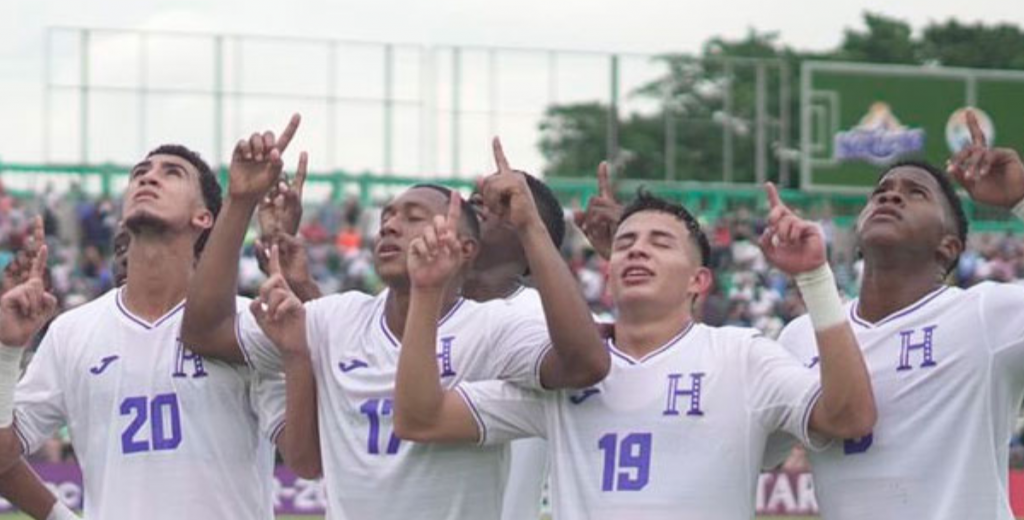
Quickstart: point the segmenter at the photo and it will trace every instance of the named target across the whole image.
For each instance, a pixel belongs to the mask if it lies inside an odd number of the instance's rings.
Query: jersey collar
[[[162,316],[155,321],[151,323],[129,311],[123,300],[123,294],[125,287],[116,288],[115,302],[118,309],[128,320],[147,330],[151,330],[157,328],[175,315],[183,309],[185,304],[185,300],[183,300]]]
[[[388,342],[396,348],[400,346],[400,342],[395,334],[390,329],[387,323],[385,310],[387,297],[383,295],[379,309],[379,328]],[[461,295],[448,312],[438,321],[437,326],[440,327],[446,322],[455,314],[457,310],[463,306],[465,299]]]
[[[616,347],[613,336],[606,337],[606,346],[612,354],[630,365],[635,365],[642,364],[651,359],[665,352],[675,345],[681,342],[682,339],[687,336],[694,326],[695,322],[691,320],[686,327],[662,346],[638,359],[635,359],[627,353],[623,352]]]
[[[874,323],[869,322],[859,316],[859,298],[850,305],[850,320],[855,324],[861,327],[870,329],[875,328],[892,321],[909,315],[920,309],[946,291],[950,287],[945,285],[934,290],[908,306],[889,315]]]

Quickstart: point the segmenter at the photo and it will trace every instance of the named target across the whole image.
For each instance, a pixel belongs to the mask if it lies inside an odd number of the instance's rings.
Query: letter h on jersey
[[[441,337],[441,352],[437,354],[441,367],[440,377],[451,377],[457,375],[453,368],[452,357],[452,347],[454,336]]]
[[[910,362],[911,353],[917,351],[921,351],[923,360],[919,368],[925,368],[937,365],[933,358],[933,331],[937,328],[937,324],[923,328],[923,340],[919,343],[913,343],[913,337],[916,331],[913,329],[904,331],[900,331],[901,342],[900,361],[896,371],[902,371],[911,370],[913,367]]]
[[[671,416],[679,415],[678,404],[679,397],[689,397],[689,408],[684,415],[691,416],[702,416],[703,412],[700,407],[702,384],[702,380],[706,373],[700,372],[689,374],[689,389],[681,389],[680,387],[683,374],[668,374],[668,391],[666,408],[662,415]]]
[[[183,343],[179,340],[177,343],[177,348],[175,366],[175,370],[171,377],[180,378],[189,377],[185,370],[185,363],[191,361],[193,365],[192,378],[200,378],[208,375],[203,366],[203,360],[201,356],[184,347]]]

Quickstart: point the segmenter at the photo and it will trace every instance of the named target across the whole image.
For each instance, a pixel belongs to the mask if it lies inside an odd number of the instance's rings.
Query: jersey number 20
[[[151,399],[146,396],[127,397],[120,404],[120,416],[134,416],[121,437],[122,450],[124,454],[152,451],[175,450],[182,441],[178,400],[175,393],[157,394]],[[149,435],[142,431],[148,422]]]

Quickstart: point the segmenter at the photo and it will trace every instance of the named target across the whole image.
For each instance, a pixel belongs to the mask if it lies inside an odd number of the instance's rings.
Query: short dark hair
[[[516,170],[516,173],[522,174],[525,178],[541,218],[556,249],[561,247],[565,234],[566,227],[565,216],[562,206],[555,194],[546,183],[526,172]]]
[[[460,202],[463,221],[473,238],[479,240],[481,236],[480,224],[475,210],[464,196]],[[408,189],[422,188],[431,189],[445,195],[445,200],[450,202],[453,192],[453,190],[445,186],[432,183],[418,183]]]
[[[222,206],[222,190],[216,175],[206,161],[196,152],[182,145],[176,144],[165,144],[159,146],[148,153],[146,159],[156,155],[169,155],[181,158],[196,168],[199,174],[199,180],[201,192],[205,207],[210,211],[215,221]],[[197,258],[203,250],[213,228],[203,231],[194,244],[194,253]]]
[[[964,247],[966,247],[969,224],[961,199],[957,194],[955,186],[947,174],[929,162],[918,160],[903,160],[891,164],[881,173],[876,184],[880,183],[885,176],[897,168],[908,167],[919,169],[925,171],[933,177],[939,186],[945,199],[948,203],[955,221],[957,235]],[[947,268],[947,273],[953,269],[959,262],[959,254]]]
[[[710,265],[711,250],[709,241],[695,217],[682,205],[656,196],[651,194],[642,187],[637,190],[636,199],[626,206],[619,221],[619,226],[633,215],[640,212],[653,211],[665,213],[673,216],[683,223],[689,232],[691,239],[700,251],[701,265],[706,267]]]

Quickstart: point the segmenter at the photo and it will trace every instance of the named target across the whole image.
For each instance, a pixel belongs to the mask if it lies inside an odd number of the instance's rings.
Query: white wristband
[[[58,499],[45,520],[79,520],[78,516],[74,514],[71,510]]]
[[[24,348],[18,347],[10,347],[0,344],[0,428],[10,427],[13,422],[14,391],[20,375],[22,357]]]
[[[801,273],[795,276],[796,283],[799,288],[813,326],[817,332],[844,323],[846,318],[838,292],[833,274],[827,263],[809,272]]]
[[[1011,210],[1013,214],[1017,216],[1019,219],[1024,220],[1024,199],[1020,200]]]

